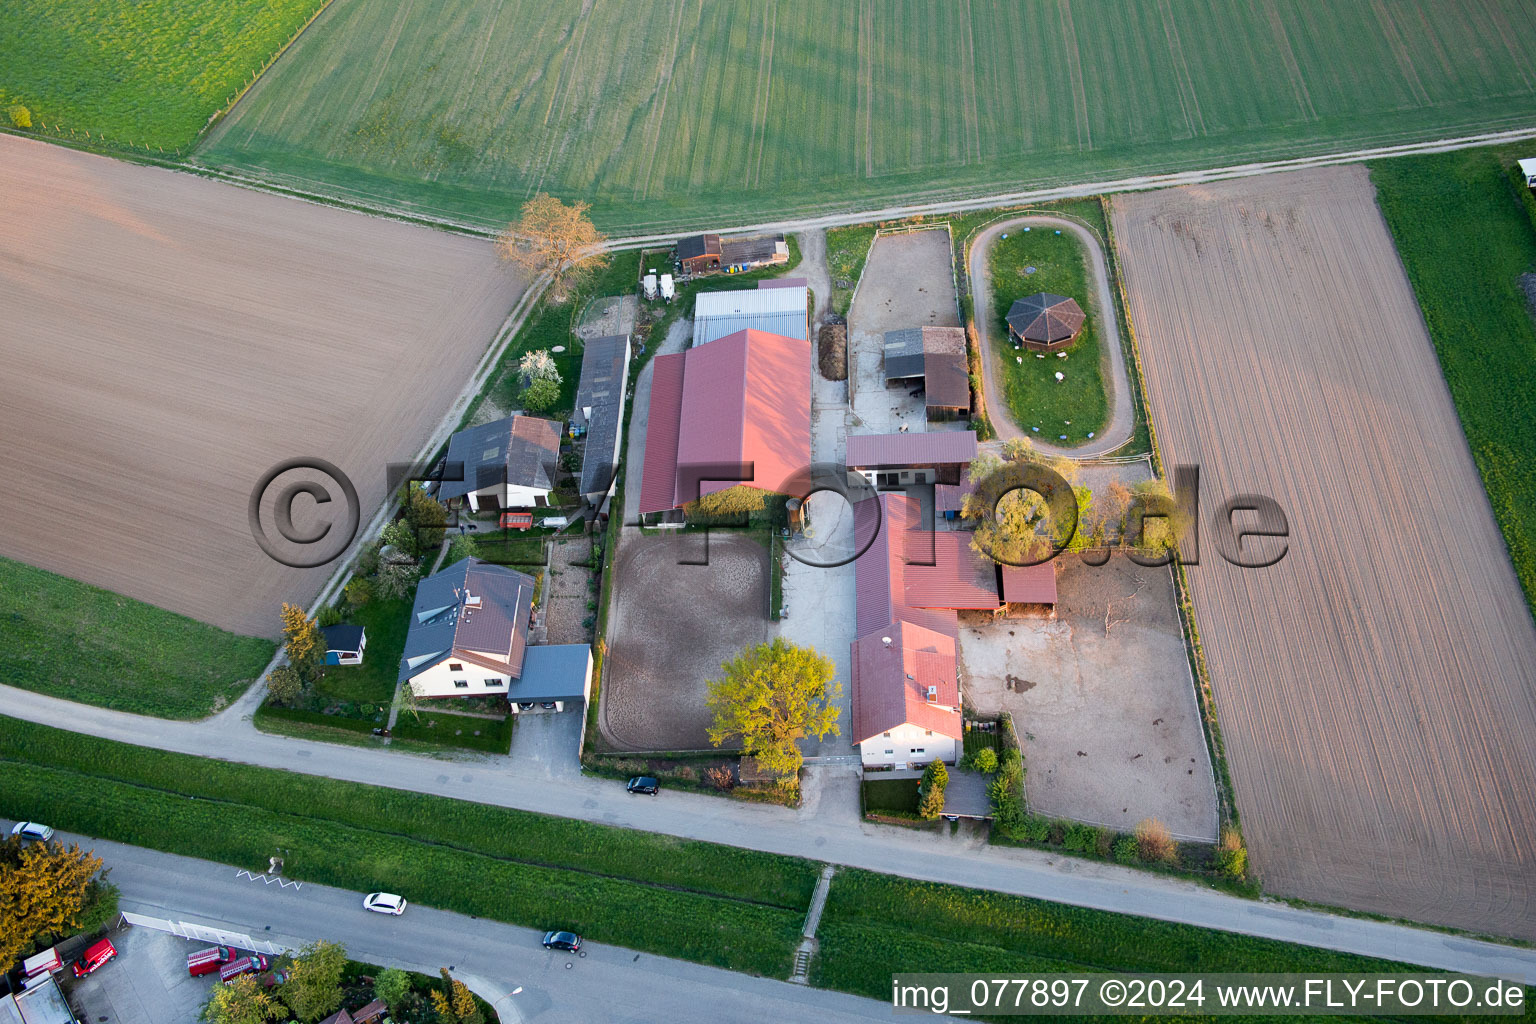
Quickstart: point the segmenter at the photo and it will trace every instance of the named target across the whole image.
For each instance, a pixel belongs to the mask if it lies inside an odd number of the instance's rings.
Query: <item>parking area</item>
[[[196,943],[171,934],[142,927],[122,927],[109,935],[120,956],[88,977],[73,983],[70,998],[82,1021],[116,1024],[163,1024],[196,1021],[218,977],[217,973],[200,977],[189,976],[186,959],[189,952],[206,947],[211,943]]]
[[[1086,821],[1128,832],[1144,819],[1158,817],[1179,838],[1214,841],[1219,827],[1214,782],[1178,618],[1171,570],[1140,566],[1117,554],[1102,568],[1065,555],[1058,573],[1058,618],[962,618],[960,652],[966,703],[978,713],[1010,712],[1027,762],[1026,794],[1033,813]]]
[[[706,730],[711,718],[705,705],[706,681],[717,674],[723,662],[746,648],[769,640],[775,631],[768,617],[768,549],[751,536],[724,531],[649,534],[627,527],[620,542],[601,691],[600,724],[607,742],[622,750],[677,750],[709,748]]]
[[[924,398],[905,388],[886,389],[884,373],[884,333],[895,329],[926,326],[960,326],[953,272],[951,243],[948,230],[940,229],[879,236],[873,243],[848,317],[849,379],[855,433],[886,433],[906,429],[916,431],[964,428],[965,423],[927,423]]]
[[[578,751],[585,718],[586,704],[577,701],[567,705],[564,711],[556,712],[537,709],[517,715],[510,751],[510,756],[520,769],[529,769],[550,778],[563,778],[579,776],[580,770]]]

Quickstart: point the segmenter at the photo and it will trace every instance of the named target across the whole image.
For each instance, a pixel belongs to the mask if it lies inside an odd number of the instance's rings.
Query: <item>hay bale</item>
[[[833,381],[847,380],[847,329],[845,324],[826,324],[820,330],[818,337],[818,360],[820,372],[825,379]]]

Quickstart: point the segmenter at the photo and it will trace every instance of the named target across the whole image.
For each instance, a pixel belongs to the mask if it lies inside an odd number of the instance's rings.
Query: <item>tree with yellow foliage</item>
[[[62,844],[39,842],[23,847],[18,839],[12,838],[0,845],[0,971],[8,970],[21,958],[29,953],[38,940],[51,940],[72,932],[78,925],[78,915],[85,904],[89,883],[103,865],[101,859],[73,845],[66,849]]]
[[[596,229],[587,215],[590,204],[580,200],[568,206],[552,195],[540,193],[522,205],[520,219],[510,224],[498,239],[497,247],[502,258],[525,270],[533,276],[549,273],[554,300],[561,301],[584,278],[609,263],[609,255],[602,249],[607,237]]]
[[[476,1004],[472,993],[464,983],[451,977],[446,967],[439,969],[446,991],[433,991],[430,996],[439,1024],[484,1024],[484,1016]]]
[[[226,984],[215,986],[202,1018],[210,1024],[267,1024],[272,1021],[287,1019],[288,1014],[272,995],[265,990],[254,974],[245,974]]]
[[[281,613],[285,649],[289,662],[304,681],[311,680],[324,661],[325,649],[324,640],[317,622],[307,616],[302,608],[285,602],[282,606]]]

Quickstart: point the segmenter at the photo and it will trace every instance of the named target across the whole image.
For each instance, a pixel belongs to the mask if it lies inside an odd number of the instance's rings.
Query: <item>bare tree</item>
[[[607,237],[596,229],[587,215],[590,205],[582,200],[568,206],[552,195],[540,193],[522,205],[520,219],[510,224],[498,239],[497,247],[501,257],[534,275],[549,273],[554,297],[561,302],[581,280],[609,263],[609,256],[603,249]]]

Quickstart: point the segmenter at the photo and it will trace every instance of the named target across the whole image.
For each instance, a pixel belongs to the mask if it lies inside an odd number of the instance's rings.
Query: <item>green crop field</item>
[[[14,103],[27,106],[37,132],[97,142],[172,150],[191,145],[218,111],[243,88],[320,8],[325,0],[8,0],[0,6],[0,115]]]
[[[135,600],[5,558],[0,560],[0,683],[77,701],[136,713],[176,719],[193,719],[208,715],[238,698],[262,672],[277,647],[270,640],[239,636]]]
[[[1508,149],[1480,149],[1373,164],[1371,173],[1381,207],[1421,307],[1473,455],[1530,606],[1536,613],[1536,327],[1519,278],[1536,271],[1536,202],[1510,179],[1514,161],[1532,150],[1524,146]]]
[[[523,199],[539,189],[592,200],[599,225],[625,232],[869,207],[878,201],[951,197],[1308,154],[1490,130],[1536,121],[1536,7],[1523,0],[1420,4],[1333,0],[1128,0],[1110,7],[1087,0],[993,4],[875,0],[861,5],[781,2],[622,4],[485,0],[410,5],[343,0],[331,6],[213,132],[197,159],[333,194],[491,225],[509,219]]]

